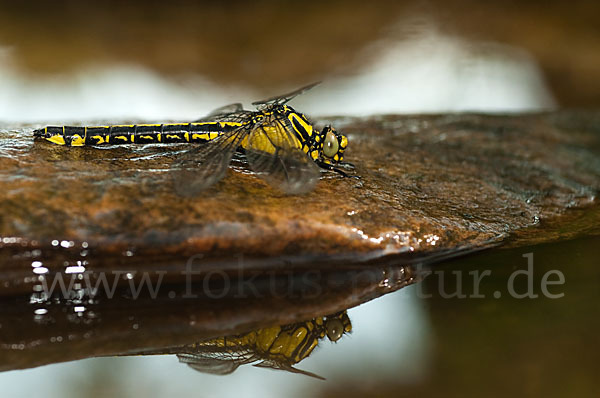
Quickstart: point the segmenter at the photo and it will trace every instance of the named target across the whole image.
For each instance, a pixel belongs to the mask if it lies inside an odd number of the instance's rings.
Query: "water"
[[[296,366],[328,378],[322,381],[283,372],[243,366],[230,376],[215,376],[198,373],[181,364],[173,356],[92,359],[0,374],[4,396],[30,396],[39,392],[42,385],[45,397],[132,395],[155,397],[180,395],[225,396],[293,396],[347,394],[358,396],[376,391],[382,396],[392,396],[400,392],[425,396],[437,396],[442,392],[451,396],[461,396],[484,392],[488,396],[504,396],[511,394],[522,396],[593,396],[600,386],[596,376],[596,359],[600,353],[597,342],[599,289],[598,247],[600,236],[557,243],[511,249],[496,249],[436,266],[422,284],[411,286],[349,310],[354,332],[337,343],[322,342],[313,355]],[[527,270],[529,265],[533,271],[531,298],[513,298],[509,291],[511,276],[517,270]],[[513,279],[514,293],[521,295],[528,293],[527,275],[521,273]],[[560,282],[559,272],[565,282],[547,286],[550,296],[545,296],[541,287],[544,275],[552,271],[548,281]],[[477,292],[473,287],[473,271],[481,273],[487,270],[489,274],[482,278]],[[443,298],[455,294],[467,297]]]

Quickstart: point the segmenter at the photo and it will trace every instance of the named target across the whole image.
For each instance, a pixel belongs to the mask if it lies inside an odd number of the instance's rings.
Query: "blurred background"
[[[293,106],[311,115],[364,115],[387,113],[546,111],[561,108],[598,108],[600,101],[600,1],[440,1],[206,1],[106,1],[94,3],[72,0],[18,2],[0,0],[0,124],[82,123],[91,120],[192,120],[225,103],[251,101],[286,92],[316,80],[324,83],[294,101]],[[567,264],[587,270],[579,285],[567,284],[569,300],[523,302],[507,299],[464,300],[418,299],[415,285],[349,311],[355,332],[335,345],[327,343],[298,367],[321,374],[330,380],[325,383],[290,374],[245,366],[228,378],[203,375],[177,363],[175,357],[94,359],[0,374],[2,396],[28,396],[41,393],[46,397],[91,396],[210,396],[216,393],[247,396],[325,396],[414,393],[430,396],[457,391],[499,396],[511,393],[527,396],[584,396],[598,387],[596,373],[597,345],[589,344],[598,321],[589,315],[597,293],[596,238],[575,247],[566,242],[540,256],[540,265],[547,270]],[[454,265],[460,270],[521,264],[523,251],[514,250]],[[499,274],[490,286],[506,283],[506,275]],[[434,281],[428,287],[436,292]]]
[[[552,109],[556,107],[594,107],[600,105],[600,6],[594,1],[424,1],[329,1],[325,2],[261,1],[198,2],[182,1],[110,1],[91,3],[72,0],[21,2],[1,0],[0,5],[0,120],[48,122],[52,121],[123,118],[192,120],[223,104],[238,101],[248,102],[288,91],[316,80],[324,83],[295,104],[310,114],[343,114],[360,115],[380,113],[471,111],[523,111]]]
[[[493,250],[437,265],[434,273],[419,284],[409,286],[349,310],[353,331],[335,343],[323,340],[309,358],[297,364],[297,368],[315,373],[328,379],[324,381],[301,375],[244,365],[227,377],[200,373],[177,361],[175,356],[95,358],[0,373],[0,392],[6,398],[41,396],[46,398],[155,397],[396,397],[402,396],[439,397],[595,397],[600,389],[597,361],[600,354],[597,335],[600,325],[597,314],[600,274],[597,264],[599,236],[515,249]],[[514,286],[515,292],[526,292],[530,282],[537,299],[511,297],[508,286],[512,273],[527,267],[526,254],[533,257],[533,278],[516,277]],[[564,295],[559,298],[546,297],[540,287],[546,273],[555,270],[563,271],[565,284],[547,286],[552,295]],[[473,272],[490,272],[475,289]],[[11,326],[0,321],[0,333]]]

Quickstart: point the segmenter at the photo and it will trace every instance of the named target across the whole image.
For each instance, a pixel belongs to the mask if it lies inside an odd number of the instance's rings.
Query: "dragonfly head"
[[[345,333],[350,333],[352,330],[352,325],[346,311],[344,311],[333,315],[327,316],[325,321],[326,333],[330,341],[335,342],[339,340]]]
[[[343,160],[343,155],[348,143],[347,137],[342,134],[337,132],[334,128],[328,125],[323,128],[323,129],[319,134],[319,138],[317,141],[321,143],[321,159],[324,163],[331,164],[337,164]]]

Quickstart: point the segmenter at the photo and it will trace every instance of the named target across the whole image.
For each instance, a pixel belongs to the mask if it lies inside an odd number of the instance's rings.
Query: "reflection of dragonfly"
[[[348,143],[347,138],[328,125],[319,132],[305,116],[286,104],[293,98],[311,88],[313,84],[288,94],[253,103],[258,106],[256,111],[244,110],[241,104],[233,104],[217,109],[206,117],[195,122],[182,124],[150,124],[77,127],[67,126],[50,126],[33,131],[35,136],[57,144],[69,146],[162,143],[200,143],[181,157],[176,168],[181,171],[176,179],[177,187],[181,192],[193,195],[223,178],[235,151],[240,150],[244,152],[251,168],[272,184],[289,193],[303,193],[312,189],[319,177],[318,166],[347,176],[339,167],[353,168],[350,164],[342,162],[344,152]]]
[[[236,370],[240,365],[252,363],[256,366],[289,371],[323,379],[319,376],[293,367],[297,363],[309,356],[318,344],[326,335],[330,341],[336,342],[346,333],[351,332],[352,326],[345,310],[336,314],[324,317],[318,317],[308,321],[286,325],[261,329],[238,335],[222,337],[198,343],[161,350],[140,352],[139,354],[150,355],[177,354],[180,362],[185,363],[194,369],[203,372],[222,375],[229,374]]]

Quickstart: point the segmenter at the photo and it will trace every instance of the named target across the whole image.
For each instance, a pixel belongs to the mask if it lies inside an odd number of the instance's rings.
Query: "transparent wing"
[[[280,119],[275,119],[270,123],[257,126],[248,136],[245,151],[250,167],[269,183],[289,194],[300,194],[310,192],[317,183],[320,174],[317,165],[302,150],[302,145],[295,136],[290,126]]]
[[[203,352],[177,354],[179,361],[200,372],[219,375],[225,375],[233,373],[239,366],[261,360],[251,350],[245,349],[238,349],[230,352],[220,350]],[[257,367],[288,371],[292,373],[301,374],[323,380],[324,378],[314,373],[295,368],[290,364],[271,359],[267,359],[253,365]]]
[[[233,373],[240,365],[254,362],[257,360],[251,352],[243,350],[245,351],[234,352],[216,351],[213,352],[209,351],[205,352],[187,353],[178,354],[177,357],[181,363],[185,363],[192,368],[198,371],[205,373],[224,375]]]
[[[243,109],[243,105],[240,103],[236,103],[223,106],[214,110],[207,115],[201,118],[193,121],[196,122],[217,121],[221,121],[225,120],[229,121],[233,121],[240,118],[246,118],[252,111],[247,111]]]
[[[274,104],[279,105],[284,104],[288,102],[295,97],[309,90],[322,82],[316,82],[300,88],[289,93],[272,97],[262,100],[253,102],[252,105],[269,105]]]
[[[252,365],[256,367],[268,368],[278,370],[282,370],[287,371],[293,373],[301,374],[322,380],[326,379],[314,373],[295,368],[291,365],[272,361],[262,361],[262,362]]]
[[[237,113],[241,111],[243,111],[243,105],[240,103],[235,103],[227,105],[218,108],[209,113],[207,116],[223,115],[226,114]]]
[[[257,360],[251,352],[247,350],[241,350],[232,352],[222,351],[217,349],[216,351],[211,351],[191,353],[184,353],[176,355],[180,362],[186,364],[196,370],[201,372],[215,374],[229,374],[236,370],[241,365],[253,362]]]
[[[223,134],[215,139],[204,144],[195,145],[192,149],[181,155],[175,164],[175,168],[173,177],[174,187],[177,193],[183,196],[195,196],[204,190],[222,179],[226,173],[233,154],[240,145],[249,132],[248,127],[243,125],[231,132]]]
[[[199,359],[193,362],[188,362],[181,360],[181,356],[177,356],[180,358],[180,362],[186,362],[188,366],[197,371],[204,373],[214,374],[221,375],[225,375],[233,373],[241,364],[233,362],[229,362],[221,360],[215,359]]]

